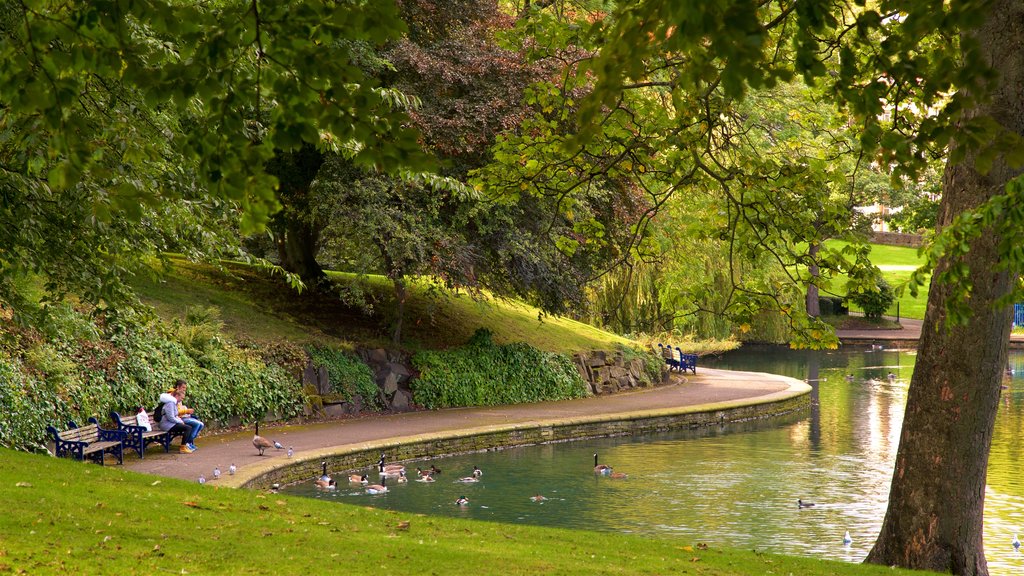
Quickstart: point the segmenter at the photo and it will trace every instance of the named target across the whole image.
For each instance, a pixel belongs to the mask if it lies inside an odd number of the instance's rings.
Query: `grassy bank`
[[[329,273],[329,277],[340,286],[357,287],[364,297],[365,306],[347,305],[337,296],[296,293],[279,278],[269,278],[263,273],[243,265],[226,264],[222,270],[172,257],[172,265],[159,281],[141,278],[135,284],[144,302],[153,307],[165,321],[181,318],[189,307],[216,307],[224,324],[223,331],[233,338],[341,345],[384,346],[390,342],[393,303],[392,288],[385,278],[376,276],[358,278],[350,274]],[[538,309],[518,302],[488,297],[474,299],[465,293],[453,292],[425,281],[411,281],[403,328],[403,347],[410,349],[441,349],[464,344],[478,327],[490,329],[496,343],[524,341],[541,350],[556,352],[573,352],[583,350],[612,350],[631,341],[568,318],[541,317]]]
[[[690,574],[709,576],[764,574],[838,575],[843,576],[912,574],[888,568],[773,555],[751,550],[705,549],[695,542],[427,517],[264,493],[219,488],[212,482],[202,485],[0,449],[0,496],[7,506],[0,518],[0,573],[55,574],[145,573],[224,574],[304,574],[340,571],[353,574],[407,573],[499,575],[518,574]]]

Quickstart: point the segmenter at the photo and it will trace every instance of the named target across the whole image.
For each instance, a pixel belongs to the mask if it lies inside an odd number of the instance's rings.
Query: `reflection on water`
[[[430,461],[444,471],[434,483],[411,482],[392,486],[387,495],[369,496],[359,487],[341,484],[336,492],[317,491],[312,483],[288,488],[288,492],[333,501],[376,506],[401,511],[499,521],[676,537],[688,544],[703,543],[861,562],[877,536],[884,513],[914,355],[908,352],[851,350],[820,352],[748,347],[713,362],[715,367],[770,372],[809,380],[815,398],[810,413],[764,423],[747,423],[689,432],[566,443],[451,457]],[[991,455],[986,504],[985,546],[991,574],[1019,574],[1024,568],[1024,554],[1015,553],[1010,543],[1016,531],[1024,536],[1024,481],[1021,477],[1022,452],[1020,440],[1024,425],[1024,353],[1010,352],[1015,374],[997,419]],[[624,480],[593,475],[593,453],[603,462],[628,475]],[[479,483],[463,484],[455,480],[469,474],[475,464],[485,472]],[[813,508],[797,509],[797,498],[816,503]],[[844,548],[842,536],[848,529],[854,543]],[[464,508],[454,503],[461,495],[470,499]],[[539,493],[548,499],[536,502],[530,498]]]

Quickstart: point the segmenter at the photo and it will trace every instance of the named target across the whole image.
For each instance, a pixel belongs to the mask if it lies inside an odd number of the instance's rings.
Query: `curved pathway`
[[[185,479],[197,479],[201,474],[211,481],[215,466],[223,472],[218,484],[235,487],[265,472],[300,461],[318,460],[326,455],[370,448],[376,445],[392,445],[405,439],[420,441],[478,432],[484,433],[511,426],[524,427],[622,420],[640,417],[676,415],[719,410],[781,401],[808,393],[811,388],[802,381],[770,374],[698,368],[698,374],[684,377],[675,374],[667,385],[620,394],[572,400],[504,406],[448,409],[346,419],[303,425],[263,426],[261,434],[294,449],[291,460],[284,450],[271,450],[261,458],[252,445],[252,431],[199,436],[197,452],[187,455],[176,452],[177,440],[169,454],[152,445],[143,460],[127,454],[123,466],[134,471]],[[237,465],[238,474],[229,477],[227,471],[230,464]]]

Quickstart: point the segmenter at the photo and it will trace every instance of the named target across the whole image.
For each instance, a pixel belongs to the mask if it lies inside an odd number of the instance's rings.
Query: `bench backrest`
[[[99,436],[99,430],[97,425],[92,424],[77,428],[73,428],[59,432],[58,435],[62,441],[74,441],[92,443],[97,441]]]
[[[137,417],[139,413],[135,413],[126,416],[118,413],[118,417],[121,425],[128,426],[138,426]],[[149,421],[152,429],[157,430],[159,429],[155,416],[155,412],[148,412]]]

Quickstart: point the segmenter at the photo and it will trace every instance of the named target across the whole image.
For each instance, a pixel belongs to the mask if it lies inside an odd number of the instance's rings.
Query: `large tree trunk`
[[[279,182],[278,196],[284,208],[272,218],[271,227],[278,250],[281,265],[285,270],[297,274],[309,285],[314,286],[326,276],[316,258],[319,247],[319,238],[322,225],[314,218],[310,192],[310,188],[324,161],[324,155],[312,145],[305,143],[301,149],[292,152],[276,151],[275,157],[267,163],[267,172],[277,177]]]
[[[947,330],[945,304],[951,292],[949,284],[932,282],[896,460],[888,507],[880,534],[867,562],[967,575],[986,575],[988,571],[982,544],[983,505],[988,459],[1011,323],[1010,307],[993,305],[1010,291],[1016,276],[997,267],[999,236],[989,229],[972,242],[964,261],[969,267],[973,289],[967,303],[971,314],[966,324]],[[1021,134],[1024,106],[1017,89],[1024,81],[1024,7],[1019,1],[999,0],[989,7],[987,21],[974,33],[986,55],[1002,75],[992,100],[971,111],[972,115],[990,115],[1005,128]],[[1003,192],[1007,181],[1019,174],[999,162],[986,176],[975,171],[973,154],[964,163],[946,167],[938,227],[948,226],[955,216]],[[936,273],[949,268],[950,262],[943,258]]]

